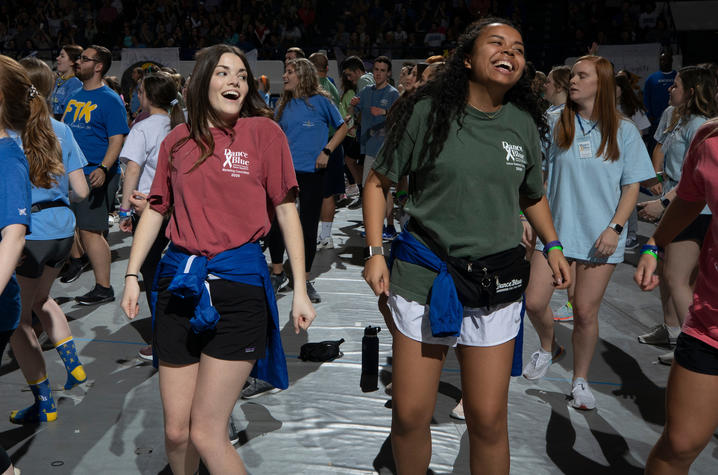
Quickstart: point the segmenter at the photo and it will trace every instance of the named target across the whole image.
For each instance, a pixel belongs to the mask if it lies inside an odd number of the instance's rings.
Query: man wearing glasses
[[[84,50],[75,63],[75,75],[83,84],[83,88],[69,100],[62,119],[71,129],[88,162],[84,169],[91,192],[87,199],[71,205],[75,214],[81,242],[92,266],[96,283],[93,290],[74,299],[84,306],[114,301],[114,292],[110,284],[110,248],[103,234],[108,231],[108,214],[118,188],[120,177],[117,161],[125,136],[129,131],[124,103],[118,95],[103,83],[103,77],[108,71],[112,62],[111,51],[101,46],[92,45]],[[72,277],[61,279],[66,282],[76,279],[82,271],[81,250],[74,246],[66,275]]]

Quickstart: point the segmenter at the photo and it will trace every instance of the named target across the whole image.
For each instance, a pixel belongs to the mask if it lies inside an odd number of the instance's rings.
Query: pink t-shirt
[[[718,220],[712,219],[699,258],[699,272],[696,283],[693,301],[683,327],[684,332],[718,349]],[[696,133],[685,158],[680,182],[678,186],[677,193],[680,198],[687,201],[705,201],[714,216],[718,213],[718,120],[711,120],[700,127]]]
[[[189,133],[186,124],[175,127],[161,144],[156,174],[148,198],[151,208],[163,214],[172,210],[166,234],[172,243],[193,254],[212,257],[221,252],[258,239],[268,233],[274,216],[274,208],[284,200],[288,192],[298,185],[287,140],[280,127],[271,119],[258,117],[238,119],[231,136],[216,128],[211,129],[215,143],[214,154],[193,171],[189,172],[200,156],[199,149],[191,139],[174,154],[172,164],[169,163],[169,152],[174,144]]]

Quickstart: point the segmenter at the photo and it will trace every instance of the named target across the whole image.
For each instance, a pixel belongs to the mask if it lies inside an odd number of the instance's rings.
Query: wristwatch
[[[620,225],[616,223],[610,223],[608,227],[609,228],[616,232],[616,233],[620,235],[621,234],[623,230],[623,226]]]
[[[322,152],[329,156],[333,153],[332,152],[328,147],[327,149],[326,147],[322,149]]]
[[[108,174],[108,170],[106,166],[101,163],[96,167],[101,170],[105,173],[106,176]]]
[[[367,255],[366,259],[368,259],[372,257],[378,255],[380,255],[384,256],[385,255],[383,246],[368,246],[366,249]]]
[[[662,198],[660,201],[664,209],[667,208],[671,201],[670,199],[666,198]]]

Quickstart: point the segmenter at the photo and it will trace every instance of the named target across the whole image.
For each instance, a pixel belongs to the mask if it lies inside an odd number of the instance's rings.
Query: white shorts
[[[388,303],[397,329],[408,338],[424,343],[445,345],[454,347],[458,344],[468,346],[487,347],[496,346],[511,340],[517,336],[520,330],[522,305],[521,301],[497,305],[488,309],[464,307],[464,316],[459,337],[436,337],[432,335],[429,317],[429,306],[420,304],[414,301],[409,301],[398,295],[392,293],[388,299]]]
[[[376,159],[376,157],[368,155],[365,155],[364,160],[363,167],[362,186],[365,186],[368,175]]]

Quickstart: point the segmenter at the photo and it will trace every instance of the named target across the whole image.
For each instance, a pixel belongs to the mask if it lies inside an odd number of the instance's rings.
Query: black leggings
[[[305,272],[310,273],[317,246],[317,233],[323,197],[323,172],[307,173],[297,172],[296,176],[299,187],[299,216],[303,233],[305,257]],[[267,238],[272,264],[283,264],[285,247],[281,231],[275,219]]]

